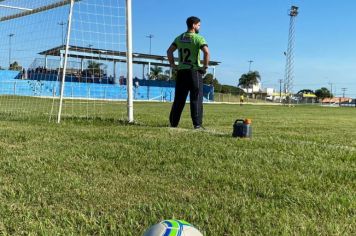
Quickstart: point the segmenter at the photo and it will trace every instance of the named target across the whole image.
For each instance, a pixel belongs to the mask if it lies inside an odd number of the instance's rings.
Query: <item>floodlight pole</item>
[[[62,30],[62,39],[61,42],[62,40],[62,45],[64,45],[64,26],[66,23],[62,21],[58,23],[57,24],[61,26]]]
[[[145,37],[149,38],[149,43],[150,41],[149,48],[149,55],[151,55],[152,43],[152,38],[155,36],[151,34],[150,34]],[[151,68],[151,63],[149,60],[148,67],[148,78],[150,78]]]
[[[285,52],[286,58],[285,77],[284,82],[284,86],[285,94],[287,97],[289,93],[292,93],[294,77],[294,52],[293,54],[294,49],[295,29],[295,20],[299,13],[298,10],[299,8],[296,6],[292,6],[289,13],[290,19],[289,33],[288,42],[288,48],[286,54]],[[291,101],[286,101],[289,102]]]
[[[60,101],[59,106],[57,123],[60,123],[61,119],[61,117],[63,102],[64,91],[65,79],[67,67],[68,58],[69,46],[71,32],[71,28],[73,11],[75,0],[71,0],[70,3],[70,7],[68,19],[67,32],[66,45],[64,58],[64,62],[62,74],[61,84],[60,97]]]
[[[10,46],[12,46],[11,42],[13,41],[11,40],[12,38],[15,34],[12,33],[8,35],[9,39],[9,70],[11,66],[11,55],[12,47]]]
[[[133,68],[132,47],[132,1],[130,0],[126,0],[126,28],[127,32],[126,36],[127,52],[127,77],[126,81],[127,87],[127,95],[128,93],[127,102],[127,112],[128,120],[129,124],[134,122],[133,107]]]
[[[249,72],[251,72],[251,64],[255,61],[252,60],[247,61],[249,62]]]
[[[155,36],[151,34],[150,34],[145,37],[149,38],[150,42],[149,46],[150,44],[149,49],[149,53],[151,56],[151,50],[152,46],[151,48],[152,44],[152,38]]]

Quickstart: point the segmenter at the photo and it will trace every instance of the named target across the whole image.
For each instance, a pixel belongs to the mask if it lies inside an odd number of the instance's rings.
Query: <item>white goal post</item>
[[[71,117],[100,117],[101,111],[124,113],[116,107],[115,103],[126,100],[126,114],[128,123],[134,122],[133,105],[132,25],[132,0],[0,0],[0,37],[4,39],[0,43],[0,114],[20,114],[25,115],[31,112],[51,117],[56,115],[56,121],[60,124],[62,116]]]

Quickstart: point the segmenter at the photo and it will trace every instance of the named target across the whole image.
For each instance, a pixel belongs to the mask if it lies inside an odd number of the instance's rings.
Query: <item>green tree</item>
[[[253,87],[251,86],[258,84],[260,82],[261,78],[261,77],[258,71],[252,71],[245,74],[242,74],[239,80],[238,86],[246,89],[251,88]]]
[[[90,61],[92,60],[88,61],[88,65],[86,70],[84,70],[84,73],[88,75],[91,75],[98,76],[98,77],[104,74],[103,68],[102,70],[101,68],[103,65],[103,63],[95,62],[97,61]]]
[[[159,80],[165,81],[169,81],[170,79],[170,70],[165,70],[164,73],[160,73],[158,74],[156,79]],[[172,76],[173,78],[174,74],[172,71]]]
[[[203,79],[203,83],[206,84],[213,85],[214,83],[214,78],[213,74],[209,73],[205,75]]]
[[[329,90],[327,88],[323,87],[322,88],[315,90],[315,95],[316,95],[318,99],[330,98],[334,97],[333,96]]]
[[[298,90],[297,95],[310,94],[314,94],[314,91],[309,89],[303,89],[299,91]]]
[[[220,92],[222,87],[222,86],[216,78],[214,78],[213,74],[209,73],[205,75],[203,79],[203,83],[207,85],[212,85],[214,87],[214,91],[216,92]]]
[[[221,89],[220,92],[223,93],[229,93],[237,95],[238,94],[243,94],[245,93],[242,89],[235,86],[229,85],[221,85]]]
[[[172,70],[172,78],[170,74],[170,72],[171,74],[170,69],[166,70],[165,70],[164,74],[162,76],[158,76],[161,78],[158,78],[164,80],[169,81],[167,80],[175,81],[177,76],[177,70]]]
[[[12,70],[18,71],[22,71],[22,67],[23,66],[19,65],[20,64],[16,61],[11,64],[10,65],[9,69]]]
[[[166,70],[165,69],[164,74],[161,75],[159,79],[167,81],[170,80],[170,70],[168,70],[170,69]],[[173,70],[172,72],[172,77],[173,75]]]
[[[151,69],[149,77],[152,80],[156,80],[160,79],[161,76],[163,71],[162,67],[156,66],[152,67],[151,68]]]
[[[221,86],[218,80],[215,78],[213,81],[213,86],[215,91],[215,88],[219,88],[217,87]]]
[[[316,93],[312,90],[308,89],[303,89],[299,91],[298,91],[296,95],[298,97],[303,98],[303,95],[306,94],[314,94]]]

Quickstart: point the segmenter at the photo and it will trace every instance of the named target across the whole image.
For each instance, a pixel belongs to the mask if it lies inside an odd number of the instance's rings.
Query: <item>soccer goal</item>
[[[108,118],[126,117],[129,122],[133,122],[132,78],[131,0],[0,0],[0,64],[0,114],[5,116],[40,117],[59,122],[65,117],[93,118],[97,117]]]

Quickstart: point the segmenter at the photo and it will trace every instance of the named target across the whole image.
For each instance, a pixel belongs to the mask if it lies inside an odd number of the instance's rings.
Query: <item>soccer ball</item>
[[[203,234],[189,223],[185,221],[181,220],[166,220],[154,225],[145,232],[144,236],[203,236]]]

